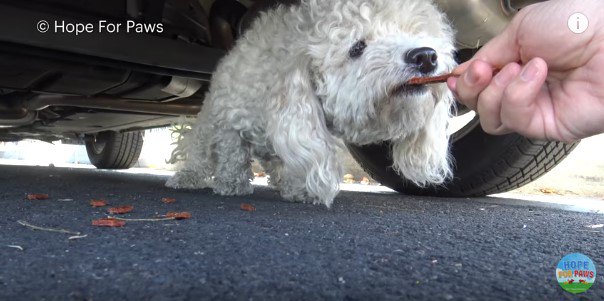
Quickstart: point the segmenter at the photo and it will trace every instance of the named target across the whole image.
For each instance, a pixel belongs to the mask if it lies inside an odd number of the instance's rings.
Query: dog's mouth
[[[426,93],[428,90],[428,86],[426,85],[410,85],[406,83],[402,83],[394,88],[392,91],[391,95],[401,95],[408,96],[422,94]]]

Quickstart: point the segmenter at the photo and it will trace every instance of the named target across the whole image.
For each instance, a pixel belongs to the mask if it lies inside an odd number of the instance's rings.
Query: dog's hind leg
[[[251,145],[247,141],[243,140],[239,132],[231,129],[220,130],[214,135],[213,148],[213,155],[216,159],[213,188],[215,193],[222,195],[246,195],[253,193],[253,187],[251,183],[253,176],[251,165]]]

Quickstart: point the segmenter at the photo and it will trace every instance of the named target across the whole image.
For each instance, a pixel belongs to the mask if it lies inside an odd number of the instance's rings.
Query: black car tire
[[[110,131],[105,131],[92,136],[87,137],[85,144],[88,156],[93,165],[100,169],[127,169],[131,167],[137,162],[141,152],[143,144],[143,133],[140,131],[126,132],[122,133]]]
[[[367,172],[376,180],[386,186],[405,194],[450,197],[460,197],[481,196],[509,191],[529,183],[546,173],[559,163],[575,148],[578,143],[566,144],[559,142],[538,141],[525,138],[515,134],[500,136],[493,136],[484,132],[479,125],[474,124],[471,128],[457,133],[452,137],[451,150],[454,161],[454,178],[441,185],[429,187],[419,187],[401,177],[391,168],[392,162],[389,151],[390,147],[388,143],[376,145],[360,146],[348,145],[351,154],[363,168]]]

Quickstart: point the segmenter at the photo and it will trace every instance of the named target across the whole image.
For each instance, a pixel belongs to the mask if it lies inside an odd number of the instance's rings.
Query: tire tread
[[[559,142],[539,142],[524,138],[518,144],[509,150],[511,157],[516,158],[511,164],[509,161],[510,156],[504,155],[500,160],[495,161],[485,173],[493,175],[472,180],[476,185],[469,189],[460,188],[458,193],[468,196],[479,196],[504,192],[521,187],[537,179],[552,169],[568,155],[576,146],[576,144],[569,145]]]
[[[137,162],[141,152],[143,144],[143,134],[139,131],[135,131],[133,132],[118,133],[116,132],[108,132],[100,133],[97,139],[104,139],[106,143],[105,147],[101,153],[97,154],[92,150],[92,146],[87,143],[86,146],[88,155],[92,164],[101,169],[127,169],[133,166]]]
[[[416,186],[395,174],[390,167],[384,168],[388,163],[374,156],[383,156],[389,147],[366,149],[349,145],[349,149],[352,155],[366,172],[375,179],[384,185],[406,194],[441,196],[448,197],[466,197],[481,196],[509,191],[523,186],[535,180],[552,169],[566,157],[579,143],[566,144],[559,142],[549,142],[529,139],[517,135],[513,139],[506,140],[505,144],[495,146],[500,148],[500,152],[476,171],[462,178],[455,178],[441,186],[425,188]]]

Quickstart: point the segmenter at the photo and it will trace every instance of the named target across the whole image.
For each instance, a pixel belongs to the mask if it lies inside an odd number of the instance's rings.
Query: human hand
[[[448,79],[448,86],[458,96],[458,100],[478,113],[482,128],[489,134],[505,134],[513,132],[532,138],[564,141],[568,142],[604,132],[604,0],[551,0],[529,6],[521,10],[504,31],[488,43],[469,61],[459,66],[455,71],[462,76]],[[586,32],[579,34],[572,33],[567,26],[567,20],[574,12],[581,12],[587,16],[590,24]],[[496,66],[502,69],[493,77],[493,70]]]

